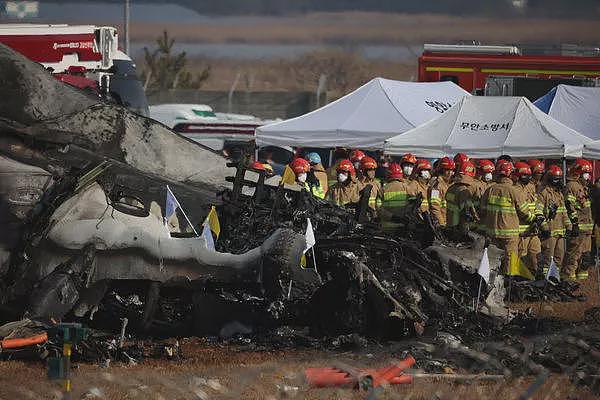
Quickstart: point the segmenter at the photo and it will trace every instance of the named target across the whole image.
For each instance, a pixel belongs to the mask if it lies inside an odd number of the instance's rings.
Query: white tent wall
[[[565,85],[559,85],[549,110],[548,115],[584,135],[594,140],[600,139],[600,87],[584,87]]]
[[[475,158],[496,158],[503,154],[509,154],[516,157],[569,158],[581,157],[584,144],[591,142],[588,138],[578,133],[543,113],[528,100],[522,97],[465,97],[449,111],[436,120],[428,122],[409,131],[386,141],[385,152],[394,155],[411,152],[420,157],[433,158],[464,152]]]
[[[356,147],[364,149],[379,150],[383,148],[384,140],[411,129],[415,126],[439,116],[462,98],[470,94],[451,82],[443,82],[423,83],[394,81],[381,78],[376,78],[351,93],[313,112],[288,120],[260,127],[256,131],[256,143],[261,147],[266,145],[328,148],[337,147]]]

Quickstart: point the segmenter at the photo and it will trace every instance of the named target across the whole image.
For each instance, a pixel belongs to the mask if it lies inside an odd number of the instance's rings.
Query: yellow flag
[[[207,218],[208,223],[211,230],[216,236],[217,240],[221,232],[220,224],[215,206],[212,206]]]
[[[534,277],[527,266],[517,254],[513,252],[511,252],[510,256],[509,271],[508,275],[513,276],[520,276],[530,280],[534,280]]]
[[[295,175],[291,168],[290,168],[288,164],[285,168],[280,184],[282,185],[285,184],[294,184],[296,180]]]
[[[301,263],[300,261],[301,267],[306,268],[307,264],[307,262],[305,254],[304,253],[301,257]]]

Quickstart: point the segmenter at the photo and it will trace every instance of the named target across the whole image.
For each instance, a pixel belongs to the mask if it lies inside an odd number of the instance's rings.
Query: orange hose
[[[47,333],[45,332],[40,334],[25,338],[5,339],[0,342],[1,348],[4,349],[12,349],[30,346],[45,343],[48,339]]]

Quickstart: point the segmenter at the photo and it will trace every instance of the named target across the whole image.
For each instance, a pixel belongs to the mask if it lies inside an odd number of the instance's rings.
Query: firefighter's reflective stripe
[[[568,194],[566,197],[566,200],[570,207],[570,211],[568,214],[569,217],[573,223],[576,223],[578,219],[578,215],[577,210],[581,208],[578,206],[576,197],[572,194]]]
[[[443,209],[447,208],[447,202],[445,199],[441,199],[438,197],[434,197],[432,196],[429,201],[432,206],[435,205],[436,205],[442,208]]]
[[[580,223],[579,226],[580,231],[584,233],[592,233],[594,225],[593,223]]]
[[[421,203],[421,209],[428,209],[429,207],[429,203],[427,199],[428,198],[423,197]],[[418,198],[414,196],[412,196],[407,199],[410,201],[415,200]]]
[[[587,280],[588,278],[588,271],[586,270],[584,271],[578,271],[576,274],[576,279],[579,280]]]
[[[550,231],[552,237],[564,237],[566,233],[566,229],[564,228],[560,229],[554,229]]]
[[[312,186],[310,191],[314,196],[318,198],[323,199],[325,198],[326,192],[323,190],[321,185],[317,186]]]
[[[379,208],[382,206],[382,202],[380,198],[377,196],[373,194],[372,193],[370,197],[368,203],[371,208]]]
[[[491,228],[487,228],[486,230],[488,234],[494,237],[505,236],[519,236],[520,230],[518,229],[505,229]]]
[[[399,208],[406,207],[408,203],[408,195],[406,191],[401,192],[384,192],[383,206],[387,208]]]

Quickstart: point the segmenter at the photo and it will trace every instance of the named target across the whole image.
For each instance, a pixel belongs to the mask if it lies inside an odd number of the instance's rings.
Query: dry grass
[[[101,396],[88,398],[121,399],[225,399],[264,400],[290,398],[307,399],[366,399],[366,394],[349,389],[331,388],[320,389],[310,388],[306,382],[303,373],[306,367],[329,367],[333,361],[341,359],[356,366],[375,367],[388,364],[393,358],[389,355],[332,354],[319,351],[297,351],[269,353],[239,352],[234,348],[223,348],[209,347],[201,340],[188,340],[183,344],[187,360],[180,362],[148,361],[142,365],[130,366],[120,364],[105,368],[89,365],[80,365],[73,374],[74,398],[82,398],[85,393],[96,393]],[[412,385],[395,386],[384,390],[376,399],[402,399],[425,400],[436,399],[491,400],[517,398],[533,380],[533,378],[514,379],[506,382],[459,384],[447,381],[420,378]],[[0,362],[3,383],[0,387],[0,399],[57,399],[59,383],[46,381],[44,367],[39,363],[26,363],[18,361]],[[565,376],[553,376],[534,394],[533,399],[557,400],[570,398],[583,400],[596,398],[587,388],[573,386]],[[286,392],[284,386],[295,388]]]
[[[132,40],[149,41],[154,39],[164,28],[179,41],[223,43],[227,42],[248,43],[320,43],[353,44],[366,43],[417,44],[427,42],[451,43],[462,40],[478,40],[483,42],[512,43],[532,42],[551,43],[579,42],[595,44],[598,39],[598,21],[537,18],[489,18],[418,14],[391,14],[360,12],[343,12],[339,13],[317,13],[287,17],[252,17],[218,18],[213,23],[189,24],[133,23],[131,31]]]
[[[188,65],[189,70],[193,73],[201,73],[206,65],[211,65],[210,77],[203,83],[202,90],[229,90],[239,72],[240,78],[236,91],[316,91],[320,74],[324,73],[331,76],[329,67],[335,65],[327,63],[317,64],[323,69],[315,68],[315,64],[309,65],[303,63],[302,59],[292,60],[246,60],[242,61],[227,59],[191,59]],[[337,97],[356,88],[369,79],[380,76],[391,79],[402,80],[415,80],[417,75],[416,58],[414,64],[408,64],[385,61],[368,61],[360,59],[359,73],[353,70],[349,72],[349,77],[343,87],[334,86],[335,81],[329,81],[328,90],[332,97]],[[143,69],[143,60],[136,60],[139,67]],[[325,62],[328,56],[323,56]]]

